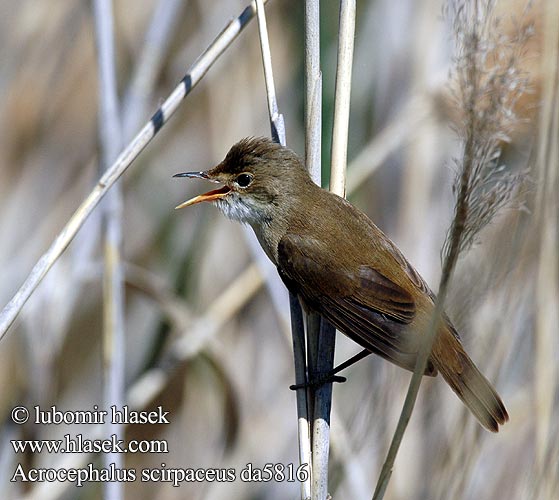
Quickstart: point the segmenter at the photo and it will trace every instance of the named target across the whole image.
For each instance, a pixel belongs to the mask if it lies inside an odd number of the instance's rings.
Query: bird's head
[[[260,225],[273,219],[278,213],[289,208],[289,201],[302,185],[312,182],[299,157],[292,151],[266,138],[246,138],[234,145],[220,164],[208,171],[179,173],[173,177],[199,178],[223,185],[222,187],[195,197],[177,206],[177,209],[182,208],[205,201],[213,203],[229,218],[253,225]]]

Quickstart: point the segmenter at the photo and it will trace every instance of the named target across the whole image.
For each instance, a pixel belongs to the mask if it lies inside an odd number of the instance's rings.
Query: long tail
[[[450,330],[445,328],[437,337],[434,344],[431,357],[434,365],[440,372],[447,383],[485,428],[493,432],[498,432],[499,426],[508,421],[509,417],[505,407],[499,395],[489,382],[477,368],[464,350],[459,340]]]

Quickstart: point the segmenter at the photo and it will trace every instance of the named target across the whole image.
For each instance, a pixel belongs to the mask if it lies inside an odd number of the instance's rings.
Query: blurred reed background
[[[249,462],[260,468],[268,463],[298,463],[295,394],[287,388],[294,380],[286,293],[272,269],[254,261],[246,231],[205,205],[175,213],[173,207],[207,186],[170,179],[175,172],[205,169],[219,162],[232,144],[244,136],[270,134],[257,28],[254,20],[212,69],[123,178],[126,375],[129,402],[169,410],[171,425],[128,427],[126,439],[168,439],[170,453],[126,455],[124,467],[236,468],[237,474]],[[559,499],[558,315],[558,48],[559,12],[555,0],[539,0],[527,10],[523,1],[497,3],[503,34],[529,26],[534,33],[519,51],[520,68],[530,77],[530,89],[515,108],[520,119],[501,155],[510,171],[531,170],[527,188],[482,231],[480,242],[459,263],[446,307],[474,360],[502,394],[512,420],[495,436],[483,431],[441,380],[425,380],[385,499]],[[433,288],[439,280],[441,249],[452,214],[453,158],[460,154],[459,142],[451,127],[462,118],[452,99],[452,27],[439,0],[358,1],[349,150],[348,194],[400,247]],[[0,269],[0,304],[4,305],[98,178],[97,79],[93,10],[89,2],[0,0]],[[92,436],[93,426],[15,426],[9,416],[15,404],[85,410],[103,402],[101,218],[97,209],[27,304],[17,322],[0,344],[0,489],[2,498],[101,498],[101,484],[90,484],[80,489],[67,485],[9,483],[18,462],[28,467],[103,466],[99,457],[47,454],[15,455],[10,439],[54,439],[68,433]],[[246,6],[242,1],[115,0],[115,35],[121,118],[125,142],[139,129],[223,26]],[[410,374],[374,356],[347,370],[348,382],[334,387],[330,491],[337,498],[370,498],[398,417]],[[303,2],[271,0],[267,12],[279,105],[286,121],[288,146],[303,155]],[[125,499],[285,499],[299,496],[297,483],[184,483],[179,487],[138,481],[124,485]],[[339,3],[322,1],[323,165],[329,165],[329,156]],[[359,350],[350,341],[338,336],[338,363]]]

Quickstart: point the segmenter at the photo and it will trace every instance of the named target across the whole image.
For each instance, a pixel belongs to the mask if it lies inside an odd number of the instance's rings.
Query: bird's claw
[[[313,380],[303,383],[290,385],[290,390],[296,390],[300,389],[313,388],[315,389],[325,384],[330,383],[343,383],[347,381],[346,377],[335,375],[326,374],[323,376],[319,376]]]

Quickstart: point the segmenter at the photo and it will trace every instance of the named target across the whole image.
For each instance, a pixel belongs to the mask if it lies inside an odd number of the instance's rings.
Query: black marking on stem
[[[189,93],[192,88],[192,79],[190,73],[187,73],[182,80],[182,83],[184,84],[185,90],[184,88],[185,96]]]
[[[272,122],[271,125],[271,130],[272,140],[277,143],[280,144],[281,144],[281,142],[277,125],[275,122]]]
[[[154,136],[160,130],[164,123],[164,117],[163,112],[161,108],[159,108],[152,117],[151,120],[152,123],[154,128]]]
[[[238,18],[240,25],[241,29],[251,20],[254,15],[254,13],[252,5],[248,5],[243,11]]]

